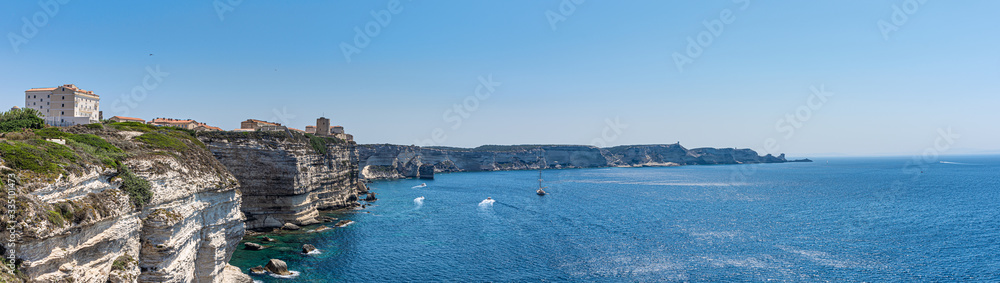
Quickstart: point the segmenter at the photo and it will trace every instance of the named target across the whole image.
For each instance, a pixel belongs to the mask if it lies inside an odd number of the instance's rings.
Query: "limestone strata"
[[[239,180],[243,194],[243,212],[247,218],[247,226],[251,229],[260,229],[281,227],[286,223],[305,225],[317,223],[318,210],[343,208],[357,205],[358,195],[367,192],[365,185],[358,182],[355,149],[355,143],[334,139],[320,139],[293,132],[232,132],[228,133],[208,133],[198,135],[218,160]]]
[[[384,144],[359,145],[357,150],[361,177],[370,179],[415,178],[433,178],[428,172],[496,171],[501,170],[529,170],[551,168],[631,167],[638,166],[665,166],[717,164],[772,163],[786,162],[783,154],[777,157],[770,155],[760,156],[752,149],[716,148],[705,148],[687,149],[679,144],[657,145],[634,145],[605,148],[577,145],[542,145],[486,146],[471,149],[467,148],[425,147]]]
[[[96,134],[123,150],[129,155],[121,162],[138,177],[149,182],[152,199],[139,209],[133,206],[129,196],[122,189],[122,181],[115,170],[99,164],[89,164],[70,174],[53,178],[33,176],[30,172],[16,171],[22,178],[16,185],[18,192],[16,200],[18,209],[14,228],[21,237],[15,247],[3,242],[5,250],[13,249],[20,264],[19,269],[29,282],[246,282],[250,279],[241,273],[225,272],[231,255],[244,233],[243,216],[239,209],[241,204],[237,180],[194,140],[185,140],[186,149],[175,151],[152,149],[132,138],[142,133],[78,126],[66,130]],[[61,208],[69,213],[61,216],[52,214]],[[8,238],[7,229],[3,229],[3,238]]]

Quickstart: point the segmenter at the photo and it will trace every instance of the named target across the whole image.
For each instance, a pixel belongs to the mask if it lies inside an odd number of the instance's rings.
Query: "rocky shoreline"
[[[556,145],[486,146],[472,149],[391,145],[358,145],[351,141],[287,131],[227,132],[194,132],[127,122],[40,129],[2,135],[3,172],[19,177],[4,184],[12,188],[17,211],[0,235],[9,238],[8,228],[19,231],[17,246],[0,243],[4,251],[16,249],[17,276],[1,275],[0,279],[13,282],[46,282],[72,280],[76,282],[252,282],[249,276],[229,263],[237,249],[255,252],[274,252],[275,238],[304,233],[321,233],[351,225],[350,219],[333,219],[329,212],[348,213],[378,199],[363,180],[402,178],[433,178],[435,173],[563,168],[631,167],[790,162],[783,156],[760,155],[749,149],[684,148],[678,144],[607,147]],[[260,262],[261,269],[283,276],[291,276],[281,262]],[[318,251],[300,243],[293,251],[311,253]]]
[[[625,167],[650,167],[725,164],[747,164],[792,162],[785,159],[784,153],[778,156],[767,154],[762,156],[750,149],[720,148],[703,148],[687,149],[677,143],[656,145],[632,145],[603,148],[580,145],[519,145],[503,146],[491,145],[474,148],[426,147],[384,144],[366,144],[357,146],[359,177],[364,179],[433,178],[434,173],[578,168]],[[794,160],[797,162],[809,160]]]

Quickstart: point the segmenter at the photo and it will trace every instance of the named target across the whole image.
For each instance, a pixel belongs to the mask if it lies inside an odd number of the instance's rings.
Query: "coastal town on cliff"
[[[788,162],[784,156],[760,155],[751,149],[717,148],[688,148],[676,144],[621,146],[605,148],[583,145],[544,145],[488,146],[469,149],[382,144],[357,144],[342,126],[330,126],[330,120],[322,116],[302,130],[258,119],[246,119],[235,130],[226,130],[190,119],[162,118],[144,119],[120,116],[104,117],[99,94],[68,84],[25,90],[25,106],[15,106],[0,117],[0,127],[5,127],[2,137],[3,169],[12,176],[6,184],[17,207],[3,235],[16,241],[5,246],[10,270],[16,268],[17,274],[6,279],[28,278],[41,282],[73,279],[77,282],[161,282],[184,281],[213,282],[251,282],[249,274],[293,275],[283,260],[272,259],[244,272],[228,263],[236,249],[259,251],[273,245],[275,234],[320,232],[350,225],[351,221],[329,217],[327,211],[362,209],[378,199],[365,184],[371,180],[408,178],[433,179],[436,173],[481,171],[772,163]],[[316,248],[302,243],[303,253],[308,254]],[[26,156],[21,151],[40,154]]]
[[[6,40],[0,47],[0,182],[6,191],[0,222],[0,283],[581,282],[1000,282],[1000,75],[1000,0],[765,1],[407,0],[325,1],[100,1],[32,0],[0,2],[0,30]]]

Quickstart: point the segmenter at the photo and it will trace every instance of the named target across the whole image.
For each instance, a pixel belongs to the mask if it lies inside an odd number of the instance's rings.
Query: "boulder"
[[[240,268],[227,264],[226,264],[223,270],[219,276],[221,279],[216,277],[215,281],[221,283],[254,283],[253,279],[248,275],[243,273]]]
[[[297,230],[301,229],[299,226],[291,223],[285,223],[282,227],[282,229],[287,230]]]
[[[377,199],[376,194],[374,192],[369,192],[364,200],[367,201],[371,202],[372,201],[376,201]]]
[[[313,230],[312,232],[319,232],[331,229],[329,226],[322,226],[318,228]]]
[[[264,248],[262,245],[250,242],[244,243],[246,251],[247,250],[251,250],[253,251],[260,250]]]
[[[261,238],[262,241],[269,242],[275,242],[276,240],[272,238],[265,236]]]
[[[316,250],[316,249],[313,245],[309,244],[304,244],[302,247],[302,253],[306,253],[306,254],[312,251]]]
[[[349,224],[353,223],[353,221],[347,220],[342,220],[335,224],[336,227],[343,227],[348,225]]]
[[[258,266],[251,268],[250,267],[250,272],[257,275],[264,274],[266,271],[264,267],[258,265]]]
[[[290,275],[293,274],[287,270],[287,265],[284,261],[276,259],[270,259],[266,266],[264,268],[269,272],[280,275]]]

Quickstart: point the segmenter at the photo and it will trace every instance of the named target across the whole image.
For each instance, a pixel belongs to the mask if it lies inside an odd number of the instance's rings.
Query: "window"
[[[64,115],[65,114],[64,111],[61,111],[61,115]]]
[[[64,102],[61,107],[65,107],[65,106]]]

